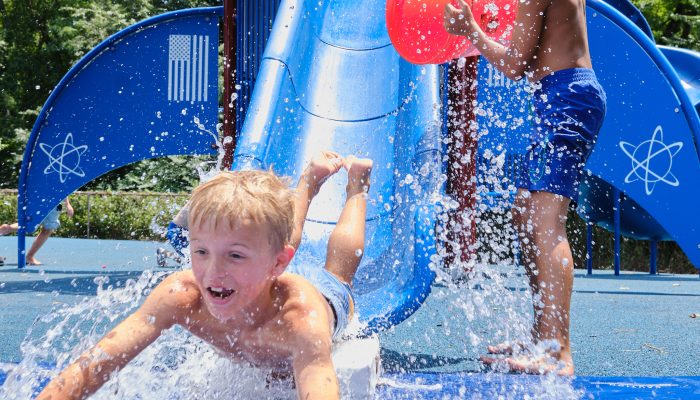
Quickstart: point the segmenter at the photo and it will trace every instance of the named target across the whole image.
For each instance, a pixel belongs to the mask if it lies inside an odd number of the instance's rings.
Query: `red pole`
[[[466,62],[462,65],[456,60],[450,61],[448,83],[448,141],[447,194],[458,202],[458,208],[449,213],[447,231],[447,262],[450,266],[455,262],[461,262],[465,268],[475,250],[476,236],[475,208],[476,204],[476,161],[477,143],[474,107],[477,92],[476,83],[478,56],[466,57]]]
[[[222,162],[222,170],[229,170],[232,164],[234,151],[236,146],[235,117],[235,109],[232,97],[234,93],[234,82],[236,46],[235,33],[235,17],[236,11],[235,0],[224,0],[224,15],[223,24],[224,46],[224,78],[223,89],[224,93],[223,100],[224,119],[223,124],[223,148],[224,154]]]

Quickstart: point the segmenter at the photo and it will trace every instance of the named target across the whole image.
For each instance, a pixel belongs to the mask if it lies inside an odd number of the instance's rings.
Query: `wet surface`
[[[611,271],[596,271],[591,277],[582,270],[576,270],[571,316],[573,355],[579,384],[590,386],[593,378],[606,376],[635,377],[699,376],[700,342],[700,278],[696,275],[650,275],[642,273],[624,273],[616,278]],[[403,323],[380,335],[382,362],[385,376],[391,384],[381,386],[388,397],[401,398],[392,386],[407,380],[443,385],[444,393],[459,394],[459,388],[484,385],[482,374],[468,374],[483,371],[478,359],[486,345],[516,336],[508,326],[528,327],[531,312],[523,272],[512,266],[490,266],[490,272],[500,279],[481,278],[479,282],[434,283],[431,295],[420,309]],[[118,288],[140,276],[145,268],[164,272],[173,268],[158,268],[155,259],[156,249],[164,244],[152,242],[108,241],[52,238],[38,254],[45,265],[20,271],[13,266],[16,237],[2,237],[0,241],[0,252],[6,256],[8,265],[0,267],[0,300],[3,306],[0,312],[0,363],[16,363],[22,360],[20,344],[37,318],[64,304],[73,304],[95,296],[98,284],[108,276],[107,285]],[[509,298],[509,302],[495,301],[493,297]],[[419,390],[434,391],[430,386]]]

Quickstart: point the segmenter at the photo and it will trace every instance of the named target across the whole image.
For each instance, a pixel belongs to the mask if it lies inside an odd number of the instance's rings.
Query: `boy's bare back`
[[[530,80],[535,81],[552,72],[570,68],[591,68],[591,63],[587,38],[585,6],[585,0],[549,0],[551,1],[532,2],[538,9],[544,7],[542,21],[542,27],[539,42],[528,69],[533,75]]]

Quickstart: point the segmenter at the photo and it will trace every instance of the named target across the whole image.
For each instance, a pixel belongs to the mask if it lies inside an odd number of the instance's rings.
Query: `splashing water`
[[[223,356],[212,347],[178,325],[166,331],[123,369],[115,374],[91,399],[145,399],[150,398],[189,399],[198,398],[203,395],[236,399],[258,398],[265,399],[279,399],[296,398],[289,381],[267,382],[267,371],[238,364]],[[125,282],[123,288],[114,288],[107,277],[97,277],[98,290],[96,297],[86,298],[74,305],[62,305],[36,320],[21,345],[22,361],[8,372],[7,378],[0,390],[0,399],[27,399],[35,396],[41,387],[87,350],[91,348],[116,324],[136,309],[151,290],[167,273],[154,273],[147,270],[136,280],[130,279]]]
[[[477,163],[476,191],[473,195],[477,205],[476,210],[460,210],[456,200],[447,196],[432,200],[438,209],[437,243],[442,243],[432,260],[437,284],[445,288],[441,290],[434,290],[431,295],[447,304],[448,309],[442,312],[437,329],[426,333],[423,341],[440,340],[435,336],[445,336],[457,344],[450,359],[485,354],[486,346],[501,343],[520,343],[521,352],[514,352],[513,357],[521,355],[533,358],[547,358],[552,350],[551,343],[534,343],[531,334],[533,323],[533,298],[526,275],[518,262],[520,247],[520,236],[512,221],[512,197],[516,189],[512,180],[508,179],[512,161],[506,149],[498,148],[483,151],[483,161]],[[468,398],[513,398],[578,399],[584,394],[573,388],[570,379],[548,374],[538,377],[538,384],[533,380],[523,381],[523,387],[513,387],[512,382],[499,381],[499,375],[487,371],[486,376],[491,384],[469,389]],[[523,120],[515,121],[502,113],[492,100],[483,104],[474,102],[474,111],[489,121],[486,126],[468,125],[478,137],[494,132],[512,129],[512,124],[524,124]],[[474,222],[478,232],[467,250],[454,236],[454,232],[469,233]],[[461,146],[462,137],[444,138],[444,146]],[[473,162],[469,157],[461,157],[453,167],[459,168]],[[450,251],[467,251],[466,262],[457,254],[449,254]],[[493,372],[508,372],[497,365]],[[527,101],[524,96],[523,107],[527,107]],[[458,215],[451,218],[450,213]],[[422,338],[411,338],[418,341]]]

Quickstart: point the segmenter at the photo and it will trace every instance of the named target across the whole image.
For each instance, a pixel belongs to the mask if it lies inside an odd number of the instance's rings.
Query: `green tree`
[[[75,62],[101,41],[123,28],[140,20],[167,11],[192,7],[220,5],[222,0],[1,0],[0,5],[0,113],[2,120],[0,129],[0,188],[16,188],[21,160],[28,137],[37,116],[52,89]]]
[[[692,49],[700,52],[700,1],[696,0],[631,0],[644,15],[652,29],[656,42],[660,44]]]

